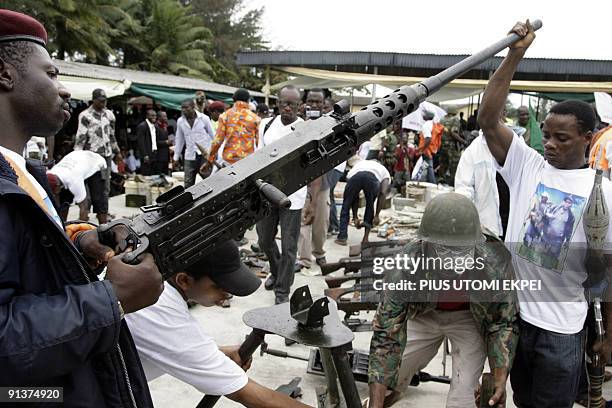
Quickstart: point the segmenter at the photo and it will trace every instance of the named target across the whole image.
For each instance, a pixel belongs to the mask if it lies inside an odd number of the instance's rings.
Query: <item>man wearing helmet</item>
[[[474,394],[487,357],[494,377],[495,388],[489,404],[505,407],[506,380],[513,360],[518,334],[516,320],[517,310],[513,291],[479,291],[462,286],[468,280],[491,282],[513,278],[510,254],[494,234],[483,235],[477,210],[466,196],[449,192],[433,199],[424,212],[417,238],[406,245],[400,254],[412,260],[413,267],[394,268],[385,272],[384,283],[411,281],[417,283],[416,289],[424,282],[453,282],[448,288],[440,290],[438,284],[424,290],[385,290],[373,321],[373,336],[371,341],[369,367],[370,408],[388,406],[398,399],[414,375],[431,361],[445,337],[449,338],[452,346],[452,379],[446,407],[474,407]],[[454,267],[446,268],[449,260]],[[393,391],[385,398],[388,389]],[[424,261],[417,265],[414,260]]]

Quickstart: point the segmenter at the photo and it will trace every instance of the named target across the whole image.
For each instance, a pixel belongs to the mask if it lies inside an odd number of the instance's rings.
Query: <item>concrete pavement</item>
[[[218,345],[240,344],[250,329],[242,323],[242,316],[247,310],[274,305],[274,293],[264,290],[263,283],[256,293],[246,298],[233,298],[229,310],[218,307],[206,308],[199,306],[192,309],[192,313],[206,331],[216,340]],[[261,356],[257,353],[248,374],[251,379],[270,388],[275,388],[288,382],[295,377],[302,377],[301,387],[303,392],[302,402],[316,407],[315,388],[326,384],[323,377],[306,373],[307,362],[293,359],[285,359],[267,355]],[[203,395],[189,385],[167,375],[165,375],[149,383],[155,406],[161,408],[195,407]],[[405,399],[398,402],[393,406],[403,408],[444,407],[448,390],[448,385],[433,383],[424,383],[416,387],[411,387]],[[298,272],[293,288],[309,285],[314,298],[321,296],[326,286],[321,276],[307,276]],[[298,344],[286,347],[282,338],[270,335],[265,337],[270,347],[283,350],[306,357],[309,355],[309,348]],[[125,207],[125,196],[117,196],[110,199],[110,212],[120,217],[127,217],[139,213],[139,209]],[[348,256],[348,247],[339,246],[333,243],[333,238],[328,238],[325,246],[328,262],[334,261],[342,257]],[[371,333],[355,333],[353,348],[368,351]],[[441,351],[424,370],[433,375],[442,375],[442,355]],[[349,234],[349,244],[357,244],[361,239],[363,232],[350,227]],[[223,397],[216,406],[221,407],[235,407],[242,406]],[[362,399],[367,396],[367,384],[357,383],[359,393]],[[612,399],[612,385],[608,382],[604,387],[604,395]],[[254,229],[247,232],[246,236],[252,244],[257,240]],[[77,206],[72,206],[69,219],[76,219],[78,212]],[[447,358],[447,373],[451,373],[452,367],[451,357]],[[509,400],[507,407],[516,407],[511,401],[511,390],[508,383]],[[362,313],[361,317],[370,320],[374,313]],[[318,271],[318,267],[313,262],[312,272]],[[92,213],[91,220],[95,221]]]

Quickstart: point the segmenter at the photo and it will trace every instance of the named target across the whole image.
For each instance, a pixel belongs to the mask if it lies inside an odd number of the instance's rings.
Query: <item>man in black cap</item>
[[[7,387],[63,387],[63,407],[135,407],[138,400],[138,408],[153,407],[149,392],[138,356],[123,315],[155,303],[163,289],[162,278],[150,255],[145,255],[138,265],[127,265],[111,249],[100,245],[95,228],[82,232],[70,231],[74,244],[69,240],[50,196],[52,196],[42,162],[23,159],[22,152],[32,134],[48,138],[58,132],[70,117],[68,102],[70,94],[57,79],[58,71],[45,48],[47,37],[44,27],[32,17],[6,10],[0,10],[0,147],[0,292],[0,386]],[[84,254],[104,265],[108,260],[105,280],[100,280],[86,261]]]
[[[203,306],[212,306],[225,299],[226,293],[238,296],[248,296],[257,290],[261,282],[240,260],[238,249],[234,241],[230,240],[217,248],[214,253],[202,259],[184,272],[179,272],[167,281],[165,290],[156,304],[126,317],[143,365],[148,382],[166,373],[191,385],[203,393],[210,395],[223,395],[248,407],[257,408],[271,408],[308,407],[282,394],[263,386],[248,378],[244,371],[250,367],[251,361],[242,361],[238,353],[238,346],[218,347],[211,336],[203,330],[195,318],[190,314],[186,301],[191,299]]]
[[[110,188],[110,177],[111,161],[114,154],[119,154],[119,148],[115,136],[115,116],[106,106],[107,99],[105,91],[101,89],[95,89],[92,93],[92,103],[90,107],[79,114],[78,123],[78,129],[75,138],[74,150],[88,150],[99,154],[105,158],[107,165],[106,170],[102,172],[105,183],[104,195],[103,200],[108,203]],[[97,216],[100,223],[106,223],[108,214],[104,212],[97,212]]]

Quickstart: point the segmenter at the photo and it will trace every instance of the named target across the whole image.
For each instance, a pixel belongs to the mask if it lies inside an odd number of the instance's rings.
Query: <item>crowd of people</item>
[[[372,408],[388,406],[401,397],[413,374],[429,364],[446,336],[452,344],[453,372],[446,407],[471,407],[480,396],[479,381],[487,357],[494,377],[489,406],[506,404],[506,384],[509,376],[517,407],[569,407],[587,397],[584,351],[600,353],[603,365],[611,358],[612,336],[586,345],[587,304],[582,284],[594,271],[612,267],[607,250],[567,257],[568,246],[587,242],[586,232],[579,222],[594,182],[592,167],[606,169],[612,135],[609,126],[593,137],[597,122],[593,109],[586,102],[564,101],[553,106],[542,125],[544,156],[531,148],[529,134],[506,125],[504,111],[512,76],[536,35],[528,22],[515,25],[512,31],[520,36],[489,81],[477,115],[464,123],[482,130],[469,144],[462,119],[451,113],[439,123],[431,112],[423,112],[423,128],[412,136],[397,123],[373,138],[367,151],[336,167],[291,195],[291,208],[276,208],[256,225],[259,244],[271,264],[265,288],[274,291],[276,304],[287,303],[296,270],[327,264],[323,242],[337,228],[336,244],[345,245],[351,209],[355,226],[364,228],[366,242],[390,188],[402,188],[406,179],[445,181],[457,191],[434,198],[426,208],[416,237],[401,250],[410,257],[443,256],[456,260],[479,257],[485,260],[480,275],[492,280],[515,275],[520,280],[542,280],[542,291],[513,291],[490,302],[470,290],[434,290],[418,301],[403,291],[385,291],[374,317],[368,376],[371,396],[365,404]],[[237,346],[219,348],[188,311],[187,299],[209,307],[231,296],[249,296],[262,284],[240,260],[237,245],[233,240],[219,244],[217,251],[164,281],[152,255],[143,255],[137,264],[124,263],[119,249],[100,243],[97,226],[87,222],[65,223],[65,204],[77,202],[85,219],[87,188],[100,224],[106,223],[113,168],[128,166],[115,135],[116,117],[105,107],[106,96],[102,90],[92,92],[92,105],[79,114],[74,149],[50,169],[23,155],[32,136],[50,138],[68,122],[70,93],[58,80],[58,71],[46,50],[47,34],[42,24],[30,16],[0,9],[0,116],[4,125],[0,138],[0,268],[0,385],[8,387],[61,386],[64,406],[153,407],[147,382],[167,372],[207,394],[224,395],[248,407],[303,407],[307,405],[255,382],[244,373],[252,363],[239,355]],[[317,120],[332,109],[332,101],[323,89],[311,89],[304,94],[290,84],[278,91],[278,114],[271,116],[261,104],[252,110],[248,90],[237,89],[232,108],[208,102],[202,92],[183,102],[175,126],[153,109],[135,129],[132,151],[144,174],[164,173],[182,159],[187,188],[216,162],[232,164],[290,134],[295,123]],[[432,277],[431,273],[451,279],[470,278],[476,269],[390,271],[387,281]],[[332,203],[334,186],[344,177],[346,184],[339,218]],[[355,212],[361,190],[365,194],[366,208],[362,222]],[[612,303],[603,302],[604,326],[610,328]],[[612,183],[606,178],[602,186],[606,202],[612,204]],[[125,231],[118,227],[113,231],[118,240]],[[280,228],[280,247],[274,241]],[[500,176],[508,193],[501,192]],[[612,242],[612,231],[603,240]]]

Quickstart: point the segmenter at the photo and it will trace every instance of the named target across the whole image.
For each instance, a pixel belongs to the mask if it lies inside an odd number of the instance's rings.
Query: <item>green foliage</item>
[[[124,53],[124,66],[150,71],[210,79],[212,68],[207,58],[211,34],[198,17],[192,14],[190,8],[182,6],[175,0],[151,0],[143,4],[141,13],[137,13],[141,19],[140,23],[142,28],[138,37],[140,41],[137,45],[129,45],[129,52]]]
[[[235,64],[235,53],[241,50],[260,50],[269,48],[262,34],[260,24],[264,9],[247,9],[242,0],[5,0],[0,0],[0,7],[18,11],[34,16],[44,24],[49,34],[49,51],[57,58],[188,76],[214,80],[216,82],[260,90],[266,81],[263,70],[254,68],[240,67]],[[272,84],[286,79],[286,75],[272,72]]]
[[[260,26],[264,8],[247,10],[244,5],[244,0],[193,0],[188,2],[194,13],[202,20],[204,24],[212,33],[211,56],[214,60],[213,67],[213,79],[217,82],[246,87],[253,89],[260,89],[265,83],[264,74],[262,70],[236,66],[235,61],[235,54],[241,50],[259,50],[268,49],[267,43],[263,38]]]
[[[0,4],[3,8],[24,12],[37,18],[44,24],[48,32],[50,40],[48,46],[49,50],[59,59],[74,58],[92,62],[105,63],[113,50],[109,45],[111,37],[118,34],[117,29],[110,24],[111,21],[120,21],[131,17],[120,8],[119,1],[113,0],[23,0],[21,1],[5,1]]]

